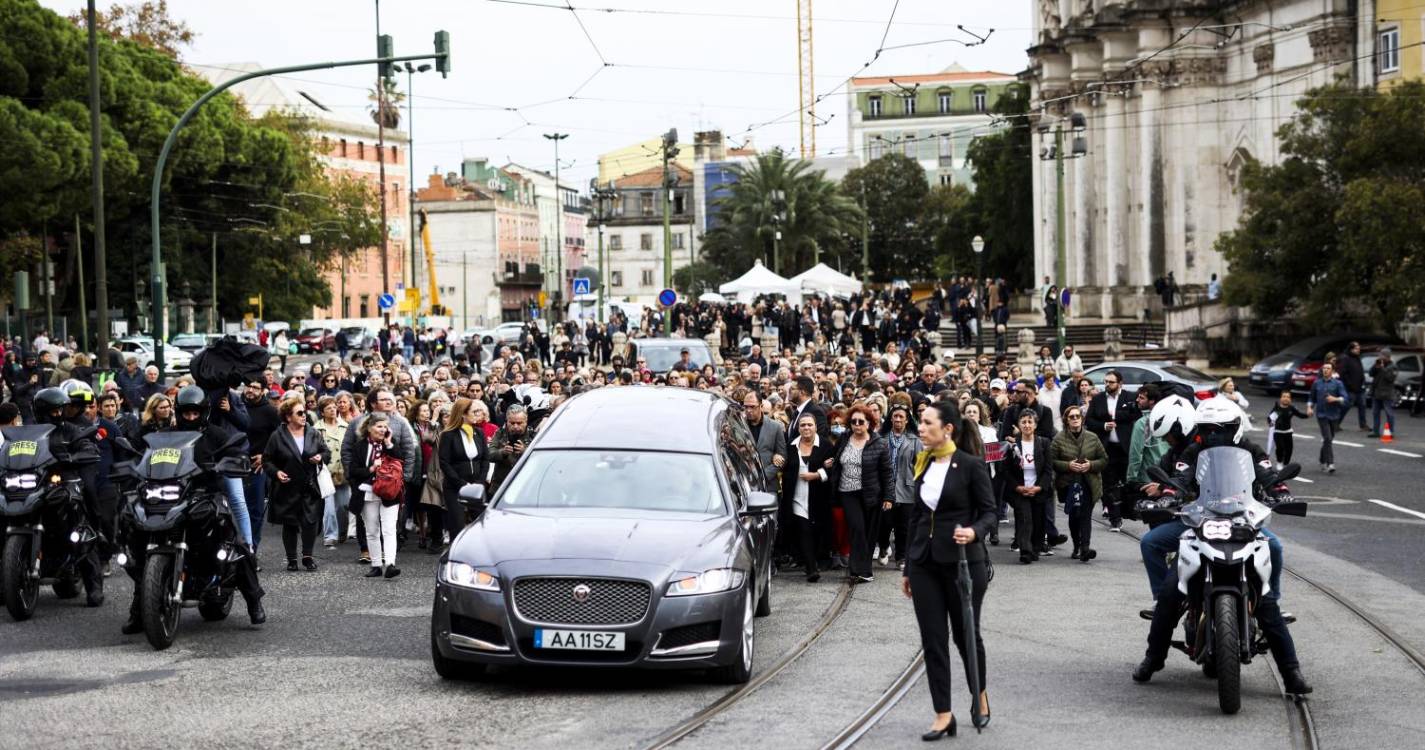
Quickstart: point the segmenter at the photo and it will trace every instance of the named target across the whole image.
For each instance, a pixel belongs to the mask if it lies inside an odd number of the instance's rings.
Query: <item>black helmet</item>
[[[181,416],[186,412],[197,412],[198,416],[197,422],[201,426],[205,426],[208,418],[209,410],[209,403],[207,394],[201,387],[194,385],[189,385],[180,390],[175,400],[174,410],[181,428],[185,421]]]
[[[48,387],[38,391],[33,400],[33,410],[39,422],[51,422],[57,424],[63,421],[63,414],[62,409],[70,404],[70,396],[59,387]],[[60,410],[60,415],[56,417],[50,414],[56,410]]]

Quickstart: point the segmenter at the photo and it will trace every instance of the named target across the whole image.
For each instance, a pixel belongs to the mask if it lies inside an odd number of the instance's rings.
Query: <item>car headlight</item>
[[[671,581],[666,592],[670,596],[679,596],[714,593],[736,589],[741,586],[745,575],[744,571],[732,568],[709,569],[700,574],[687,576]]]
[[[449,561],[442,568],[441,577],[444,582],[454,585],[484,591],[497,592],[501,590],[498,577],[487,571],[479,569],[464,563]]]

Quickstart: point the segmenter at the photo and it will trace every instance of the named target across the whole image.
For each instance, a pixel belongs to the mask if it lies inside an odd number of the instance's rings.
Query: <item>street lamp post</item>
[[[1071,153],[1065,156],[1063,145],[1064,130],[1062,117],[1054,124],[1052,145],[1041,148],[1040,157],[1042,161],[1055,161],[1056,187],[1056,245],[1055,276],[1061,297],[1054,302],[1058,306],[1057,323],[1057,348],[1061,353],[1066,343],[1066,317],[1061,303],[1062,297],[1067,288],[1066,227],[1066,215],[1064,199],[1064,160],[1084,157],[1087,153],[1086,138],[1082,135],[1086,129],[1086,117],[1081,113],[1075,112],[1068,118],[1072,134]],[[1048,125],[1043,123],[1040,127],[1041,138],[1048,138]]]
[[[556,241],[555,252],[557,285],[553,295],[553,313],[551,317],[551,321],[559,321],[562,317],[559,310],[562,302],[564,286],[563,267],[564,249],[562,243],[562,194],[560,184],[559,143],[568,137],[567,133],[556,133],[546,133],[543,137],[554,142],[555,167],[555,182],[554,186],[556,231]]]
[[[417,242],[416,213],[414,209],[414,203],[416,196],[416,186],[414,182],[414,173],[413,74],[417,72],[425,72],[431,69],[430,63],[413,66],[411,62],[406,62],[403,69],[408,73],[407,100],[407,129],[408,141],[406,157],[408,162],[408,212],[410,220],[410,233],[409,237],[411,269],[410,282],[411,288],[419,289],[418,274],[419,266],[417,252]]]
[[[769,193],[773,206],[774,245],[773,250],[773,272],[780,275],[780,247],[781,233],[780,228],[784,219],[785,203],[785,192],[777,188]]]
[[[976,352],[977,356],[983,353],[984,323],[983,311],[987,309],[987,301],[984,297],[983,254],[985,243],[981,236],[976,235],[971,242],[972,249],[977,259],[977,284],[981,290],[979,302],[981,307],[977,326],[978,332],[976,344]]]

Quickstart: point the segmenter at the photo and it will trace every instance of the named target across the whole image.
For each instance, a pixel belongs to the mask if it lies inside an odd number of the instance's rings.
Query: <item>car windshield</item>
[[[710,514],[721,512],[724,507],[710,456],[681,453],[610,450],[543,450],[532,453],[501,495],[498,506],[508,510],[542,508],[610,508]]]
[[[1182,365],[1173,364],[1163,367],[1162,371],[1170,375],[1184,380],[1204,382],[1210,382],[1216,380],[1213,377],[1195,369]]]
[[[204,337],[197,335],[181,335],[173,338],[172,343],[176,345],[200,345],[204,343]]]
[[[325,329],[319,328],[308,328],[301,331],[300,335],[305,336],[320,336],[325,334]]]
[[[637,354],[646,359],[648,368],[653,371],[660,372],[670,370],[681,360],[681,347],[667,347],[646,346],[638,348]],[[695,368],[699,369],[710,362],[706,349],[702,347],[688,347],[691,361]]]

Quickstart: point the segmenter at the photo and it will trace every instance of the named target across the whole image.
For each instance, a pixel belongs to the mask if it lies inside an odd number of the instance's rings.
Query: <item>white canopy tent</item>
[[[801,291],[826,294],[834,296],[848,296],[859,293],[863,290],[863,283],[853,277],[841,273],[823,263],[819,264],[789,280]]]
[[[726,298],[721,294],[714,292],[706,292],[697,297],[700,302],[712,304],[723,305],[727,303]]]
[[[737,279],[720,285],[719,292],[725,295],[736,295],[739,302],[752,302],[759,294],[780,294],[795,298],[800,295],[800,286],[774,273],[757,260],[750,270]]]

